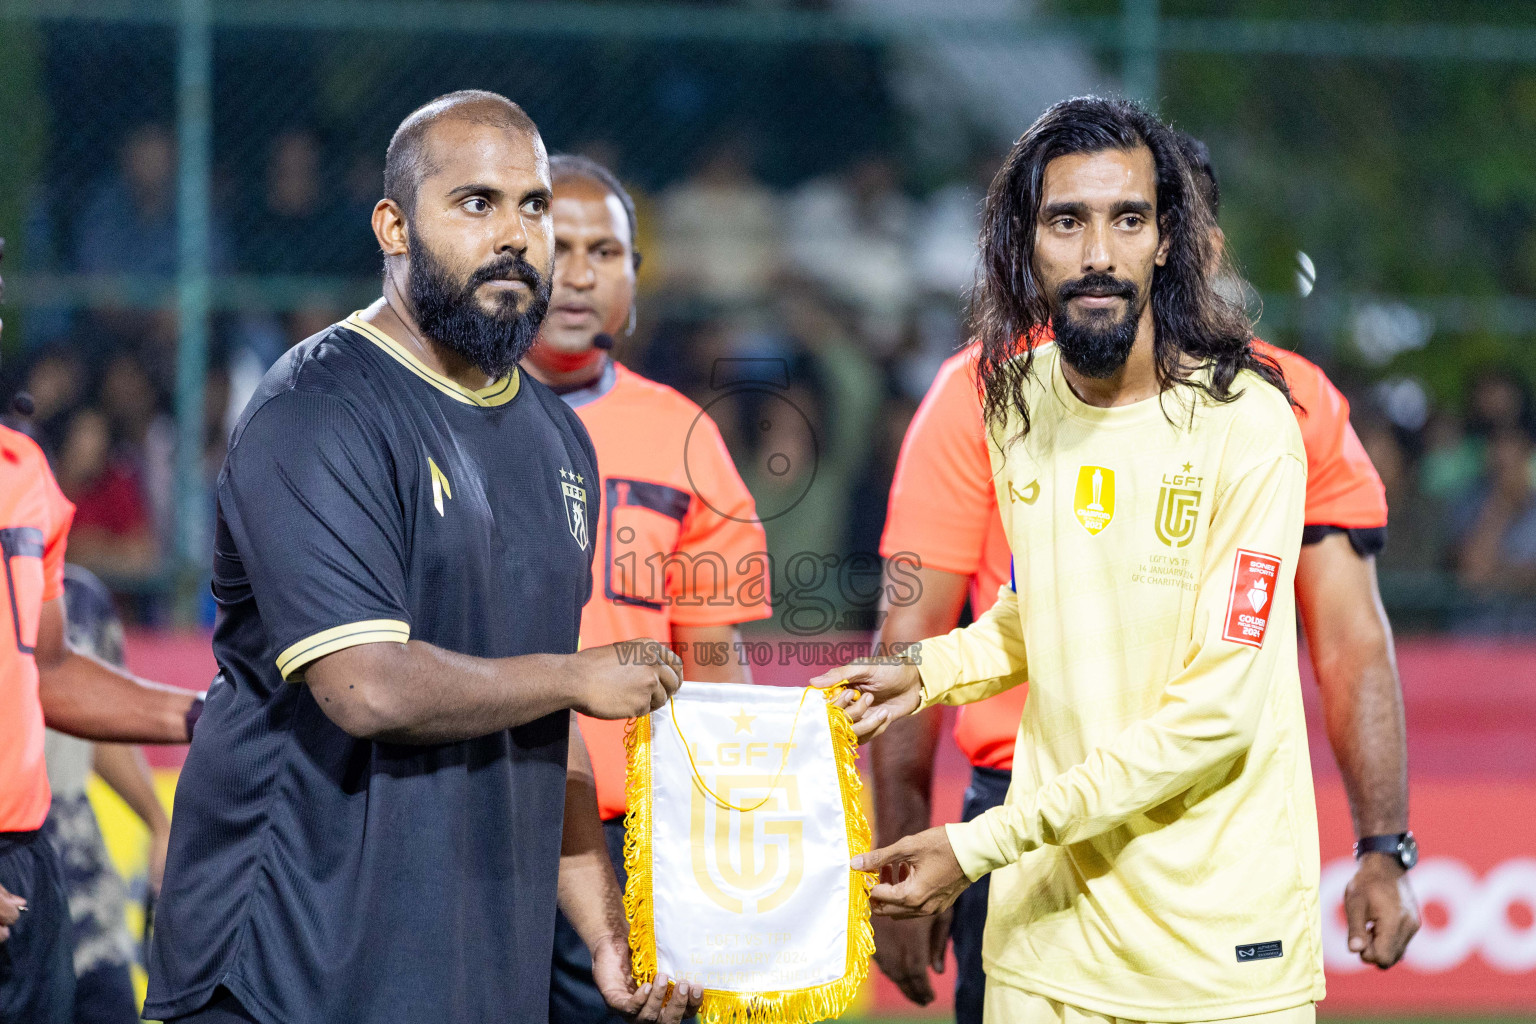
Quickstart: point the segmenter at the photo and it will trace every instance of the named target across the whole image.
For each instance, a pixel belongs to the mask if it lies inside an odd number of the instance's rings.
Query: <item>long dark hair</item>
[[[1033,343],[1050,325],[1050,302],[1032,267],[1036,221],[1046,164],[1069,154],[1149,148],[1156,166],[1157,220],[1160,235],[1170,241],[1165,265],[1155,268],[1151,286],[1154,332],[1154,367],[1161,392],[1184,385],[1223,403],[1239,397],[1231,388],[1239,372],[1250,369],[1289,398],[1290,393],[1278,364],[1252,349],[1252,326],[1244,310],[1212,288],[1226,257],[1213,247],[1214,214],[1201,196],[1174,131],[1134,102],[1085,96],[1054,104],[1019,138],[989,187],[980,237],[982,276],[971,300],[971,331],[982,342],[978,370],[987,422],[1001,425],[1013,409],[1022,416],[1021,436],[1031,425],[1023,388],[1033,363]],[[1188,372],[1188,358],[1211,368],[1209,383]]]

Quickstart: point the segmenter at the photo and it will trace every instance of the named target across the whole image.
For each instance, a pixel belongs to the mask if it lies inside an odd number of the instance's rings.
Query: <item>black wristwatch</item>
[[[1375,852],[1390,854],[1405,871],[1413,868],[1418,860],[1418,846],[1412,831],[1397,834],[1370,836],[1359,839],[1354,845],[1355,858],[1358,859],[1365,854]]]

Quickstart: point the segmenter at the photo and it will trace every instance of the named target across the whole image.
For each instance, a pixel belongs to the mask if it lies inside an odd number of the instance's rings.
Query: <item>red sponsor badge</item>
[[[1223,638],[1229,641],[1261,649],[1271,611],[1282,560],[1275,556],[1239,549],[1236,556],[1230,592]]]

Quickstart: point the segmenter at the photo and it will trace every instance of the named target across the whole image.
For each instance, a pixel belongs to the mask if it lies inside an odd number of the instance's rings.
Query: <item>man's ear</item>
[[[1171,237],[1167,216],[1158,217],[1159,239],[1155,257],[1155,264],[1160,267],[1166,265],[1171,245]]]
[[[374,208],[371,220],[372,228],[384,256],[396,256],[405,255],[409,253],[407,222],[404,212],[394,200],[386,198],[380,200]]]

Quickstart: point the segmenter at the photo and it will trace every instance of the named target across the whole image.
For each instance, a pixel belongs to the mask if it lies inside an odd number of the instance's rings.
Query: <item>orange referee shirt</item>
[[[996,504],[975,367],[980,345],[973,344],[944,363],[907,430],[893,480],[881,552],[887,559],[900,552],[918,555],[922,565],[971,577],[972,611],[978,616],[994,603],[999,587],[1009,580],[1010,558]],[[1381,528],[1388,522],[1384,487],[1348,419],[1349,403],[1316,365],[1292,352],[1256,340],[1254,348],[1277,359],[1300,409],[1296,409],[1308,461],[1305,524],[1358,528]],[[955,741],[974,766],[1011,769],[1016,732],[1028,688],[1020,685],[995,697],[960,708],[955,729]]]
[[[595,386],[563,395],[585,425],[597,452],[602,494],[594,554],[594,591],[583,611],[580,644],[583,649],[643,637],[671,643],[672,627],[732,625],[772,615],[766,577],[766,540],[750,494],[737,471],[714,422],[696,403],[611,361]],[[625,721],[603,721],[580,716],[580,726],[594,766],[600,815],[605,820],[625,813]],[[736,659],[740,651],[715,652]]]
[[[23,434],[0,425],[0,552],[4,559],[5,596],[0,597],[0,832],[31,831],[40,828],[49,810],[51,796],[44,759],[44,720],[38,692],[38,673],[34,655],[43,604],[62,595],[67,535],[75,508],[62,494],[39,447]]]

